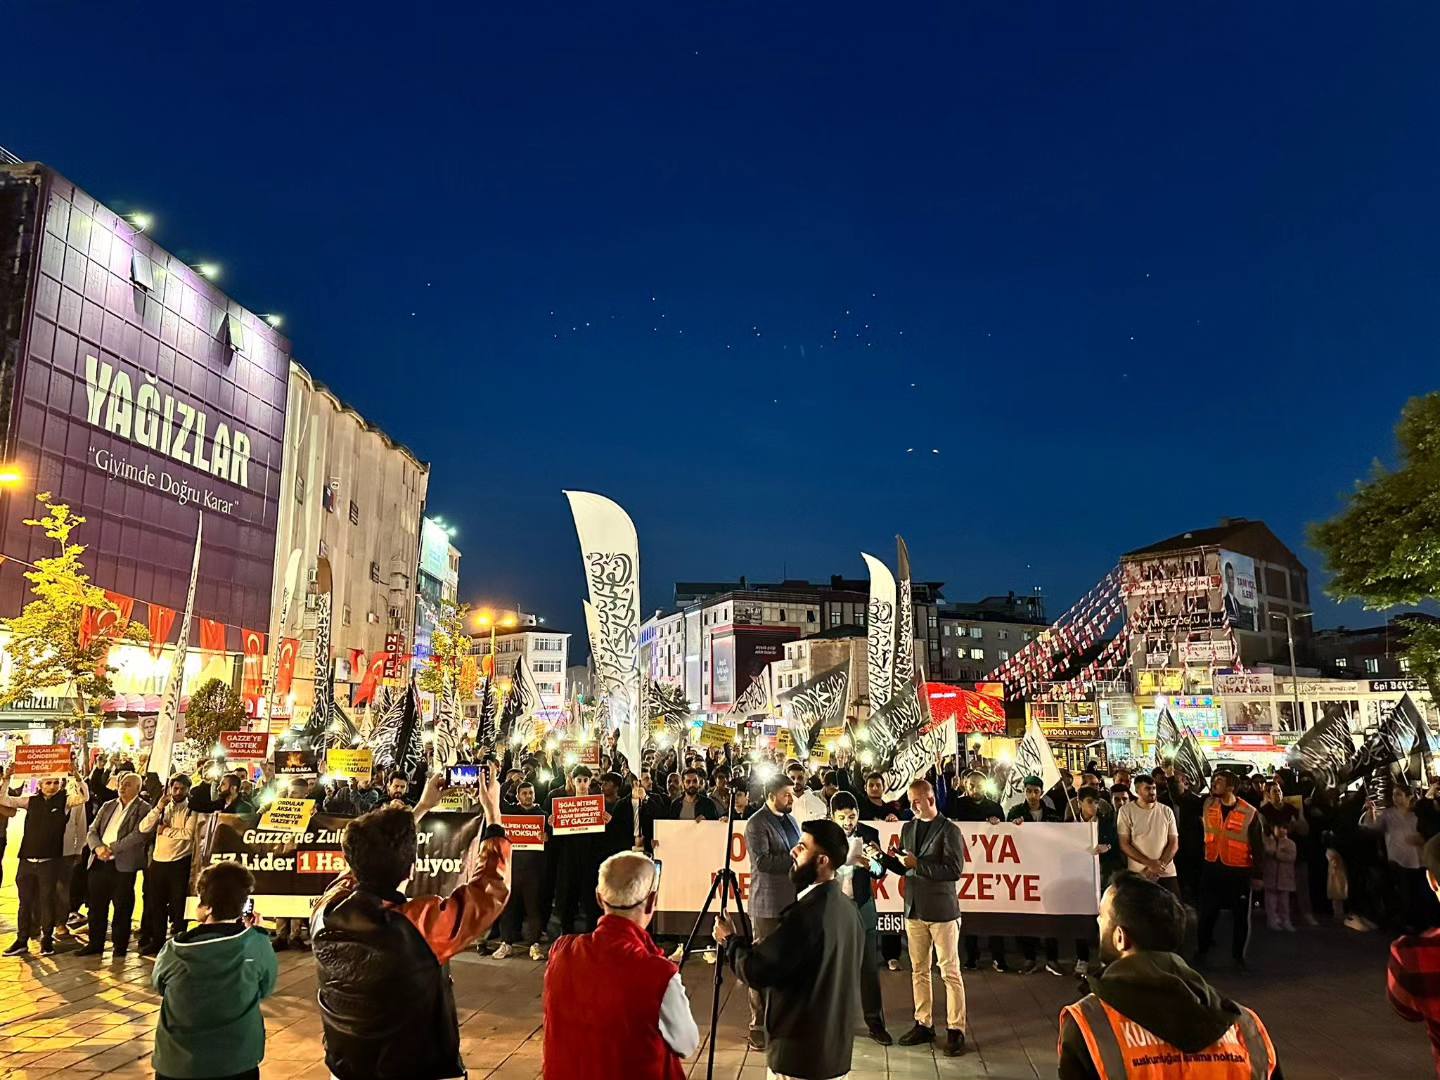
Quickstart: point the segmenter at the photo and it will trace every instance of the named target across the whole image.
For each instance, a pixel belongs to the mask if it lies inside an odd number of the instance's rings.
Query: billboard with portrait
[[[1253,558],[1222,549],[1219,553],[1219,563],[1221,602],[1225,623],[1237,629],[1252,631],[1265,628],[1257,628],[1258,594],[1255,567]]]

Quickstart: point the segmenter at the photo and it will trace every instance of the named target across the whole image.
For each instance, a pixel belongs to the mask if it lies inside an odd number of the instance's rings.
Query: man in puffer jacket
[[[265,1049],[265,1029],[259,1003],[275,989],[278,965],[266,933],[256,927],[258,916],[245,913],[246,902],[255,883],[250,872],[237,863],[223,862],[205,868],[198,881],[200,922],[164,944],[152,974],[152,983],[162,994],[153,1058],[156,1080],[257,1080]]]

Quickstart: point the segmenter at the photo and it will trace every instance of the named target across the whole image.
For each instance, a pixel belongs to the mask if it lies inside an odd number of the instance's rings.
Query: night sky
[[[220,285],[252,310],[282,312],[298,359],[373,422],[433,464],[430,509],[458,525],[465,598],[517,603],[578,634],[583,580],[563,487],[604,492],[629,509],[639,529],[647,609],[668,604],[674,579],[863,576],[862,547],[893,560],[896,531],[908,538],[918,577],[944,580],[951,600],[1041,586],[1056,615],[1132,547],[1230,515],[1262,518],[1318,572],[1303,527],[1336,511],[1341,493],[1393,448],[1392,428],[1408,396],[1436,388],[1439,66],[1440,7],[1170,6],[916,5],[901,17],[886,5],[494,5],[116,4],[10,4],[0,145],[55,167],[113,208],[152,211],[162,246],[223,265]],[[1368,617],[1322,603],[1320,625]]]

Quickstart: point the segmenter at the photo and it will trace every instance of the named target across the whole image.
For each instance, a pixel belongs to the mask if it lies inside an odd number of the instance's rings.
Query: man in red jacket
[[[544,1080],[610,1080],[622,1076],[630,1080],[684,1080],[684,1060],[697,1049],[700,1037],[678,969],[645,933],[655,911],[658,883],[655,864],[643,853],[628,851],[610,856],[600,867],[596,897],[603,914],[593,933],[561,937],[551,949],[544,983]]]

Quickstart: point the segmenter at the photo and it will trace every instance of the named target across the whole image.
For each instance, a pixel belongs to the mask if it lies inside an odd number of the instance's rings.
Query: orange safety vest
[[[1236,1023],[1208,1048],[1189,1054],[1167,1043],[1091,994],[1074,1004],[1064,1007],[1061,1014],[1061,1042],[1063,1046],[1065,1016],[1069,1016],[1082,1034],[1094,1066],[1101,1080],[1125,1080],[1129,1078],[1148,1080],[1267,1080],[1274,1074],[1276,1061],[1273,1044],[1256,1014],[1241,1005]]]
[[[1206,800],[1203,815],[1205,842],[1205,860],[1212,863],[1219,862],[1226,866],[1239,869],[1252,869],[1254,864],[1249,839],[1249,832],[1256,813],[1255,808],[1240,798],[1227,816],[1219,799],[1212,796]]]

